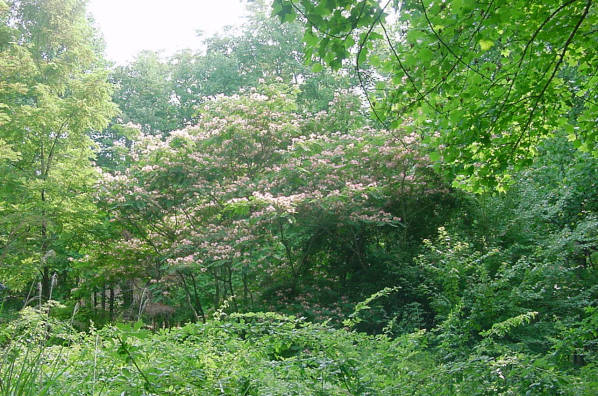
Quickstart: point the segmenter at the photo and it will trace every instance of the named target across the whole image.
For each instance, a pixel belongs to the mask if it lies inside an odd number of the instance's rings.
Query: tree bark
[[[42,208],[41,231],[41,256],[42,270],[41,293],[42,297],[46,302],[50,297],[51,280],[50,273],[50,269],[46,262],[47,258],[48,248],[47,229],[47,225],[45,217],[45,204],[46,198],[44,189],[42,189],[41,194]]]
[[[214,300],[214,307],[218,307],[219,305],[220,295],[219,280],[218,282],[217,269],[213,268],[212,272],[213,274],[215,287]]]
[[[203,324],[204,323],[206,323],[206,320],[204,312],[199,295],[197,289],[196,280],[195,282],[195,278],[192,273],[191,276],[193,288],[195,299],[196,305],[201,315]]]
[[[111,322],[114,318],[115,298],[113,285],[111,286],[109,290],[110,293],[109,298],[109,302],[110,318]]]
[[[231,295],[231,297],[235,311],[239,312],[238,306],[234,292],[232,281],[232,269],[230,265],[227,265],[228,274],[227,275],[227,281]]]
[[[195,307],[192,303],[191,300],[191,295],[184,276],[182,273],[177,271],[177,274],[181,280],[186,296],[188,304],[192,310],[196,321],[199,319],[199,315],[196,308]],[[204,318],[204,322],[205,324],[205,320]]]

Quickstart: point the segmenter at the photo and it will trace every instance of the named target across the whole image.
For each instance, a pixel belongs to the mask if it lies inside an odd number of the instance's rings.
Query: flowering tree
[[[217,306],[228,297],[234,308],[248,307],[255,303],[255,294],[280,280],[293,283],[310,273],[338,274],[338,270],[322,267],[335,261],[317,261],[325,255],[336,254],[331,248],[334,243],[341,243],[350,262],[342,271],[367,270],[366,248],[376,230],[397,233],[405,229],[411,220],[405,210],[408,196],[442,193],[424,158],[414,149],[415,135],[399,137],[368,127],[360,113],[359,103],[347,92],[337,95],[330,105],[331,111],[308,115],[296,113],[295,89],[281,84],[270,84],[250,91],[240,96],[216,97],[202,106],[198,126],[170,133],[168,137],[142,136],[135,146],[136,163],[125,172],[106,176],[102,186],[102,198],[116,221],[126,232],[119,242],[122,246],[115,251],[131,260],[130,252],[137,252],[137,263],[146,268],[145,277],[159,280],[158,285],[167,288],[174,276],[178,280],[176,288],[198,316],[203,313],[202,300]],[[349,130],[334,130],[335,121],[345,111],[356,120]],[[139,276],[139,272],[133,271],[130,276]]]

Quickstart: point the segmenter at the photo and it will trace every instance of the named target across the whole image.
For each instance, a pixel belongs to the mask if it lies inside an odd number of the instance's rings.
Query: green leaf
[[[442,157],[440,153],[435,151],[430,153],[429,152],[429,157],[432,162],[437,162],[441,161]]]
[[[316,46],[319,41],[318,37],[314,35],[311,31],[307,30],[304,35],[303,40],[308,46]]]
[[[494,47],[494,42],[490,40],[485,39],[481,39],[480,41],[479,39],[479,44],[482,50],[482,51],[486,51],[490,49],[493,45]]]
[[[355,40],[350,36],[345,40],[344,45],[347,50],[355,45]]]
[[[360,52],[358,58],[358,63],[363,64],[366,62],[367,58],[368,51],[367,48],[363,47]]]

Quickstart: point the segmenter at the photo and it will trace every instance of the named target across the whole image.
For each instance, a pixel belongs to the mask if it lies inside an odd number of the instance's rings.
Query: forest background
[[[166,58],[146,50],[127,66],[112,66],[104,59],[101,35],[86,17],[85,3],[77,0],[3,0],[0,4],[0,337],[4,357],[0,366],[0,394],[53,394],[68,387],[72,394],[442,394],[594,394],[598,389],[598,300],[597,135],[598,107],[598,42],[596,8],[592,1],[438,2],[407,1],[281,0],[249,3],[249,18],[241,30],[205,38],[203,50],[186,50]]]

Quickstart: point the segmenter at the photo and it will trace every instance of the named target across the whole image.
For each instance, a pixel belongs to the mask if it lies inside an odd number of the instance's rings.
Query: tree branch
[[[517,148],[523,137],[527,132],[530,126],[539,103],[558,71],[563,61],[567,51],[581,25],[587,16],[590,8],[592,4],[592,0],[588,0],[583,13],[567,39],[551,75],[538,95],[530,113],[526,123],[513,147],[513,151]]]

